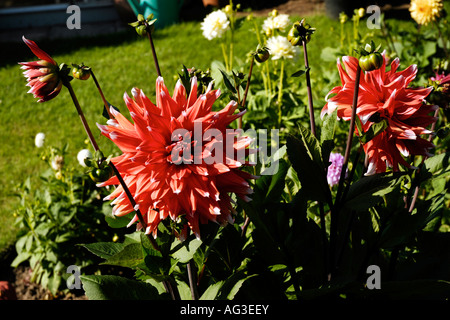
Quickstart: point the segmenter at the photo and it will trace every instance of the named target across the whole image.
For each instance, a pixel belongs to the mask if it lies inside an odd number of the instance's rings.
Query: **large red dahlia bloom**
[[[115,119],[108,120],[107,125],[98,125],[103,135],[112,140],[124,154],[112,159],[139,207],[147,226],[145,233],[152,233],[156,238],[158,223],[168,217],[175,221],[187,221],[183,228],[184,232],[181,237],[186,236],[187,226],[200,238],[199,225],[212,220],[220,224],[233,223],[232,193],[247,201],[252,191],[247,180],[255,177],[239,169],[247,162],[235,156],[245,153],[252,140],[247,137],[236,137],[227,133],[227,126],[236,119],[242,116],[244,112],[234,114],[238,104],[232,100],[222,111],[212,112],[213,104],[220,94],[220,90],[212,90],[210,85],[205,94],[197,95],[197,78],[193,77],[191,83],[191,90],[188,96],[184,86],[178,81],[171,98],[161,76],[157,78],[156,85],[156,105],[149,100],[142,91],[136,88],[132,90],[133,100],[125,93],[124,98],[134,124],[111,107],[111,112]],[[114,199],[113,215],[123,216],[134,210],[120,185],[104,200]],[[119,180],[115,176],[99,186],[119,185]],[[139,219],[135,216],[130,225]]]
[[[437,120],[430,114],[438,106],[424,104],[424,99],[432,92],[432,87],[426,88],[409,88],[408,85],[416,78],[417,68],[414,64],[403,71],[397,72],[399,65],[398,57],[391,62],[390,71],[386,71],[386,59],[383,53],[384,61],[380,69],[368,72],[362,72],[360,79],[357,108],[356,112],[362,123],[362,127],[365,133],[376,122],[387,120],[388,128],[364,145],[364,149],[369,161],[367,175],[384,172],[390,167],[397,172],[399,163],[409,168],[412,166],[401,156],[416,155],[430,156],[429,150],[435,146],[431,143],[419,135],[433,133],[425,128]],[[346,120],[351,119],[353,97],[358,60],[350,55],[342,58],[345,70],[338,59],[337,63],[342,85],[332,89],[327,96],[327,102],[321,112],[322,118],[325,113],[329,114],[337,110],[337,117]],[[328,99],[331,94],[335,95]]]

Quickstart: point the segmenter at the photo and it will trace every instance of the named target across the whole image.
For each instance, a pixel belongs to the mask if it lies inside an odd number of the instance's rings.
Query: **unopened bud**
[[[81,80],[85,80],[89,79],[91,73],[90,72],[90,68],[82,64],[80,65],[72,64],[73,68],[72,69],[72,74],[74,78]]]
[[[267,61],[269,59],[270,55],[269,51],[267,47],[262,47],[264,48],[258,48],[255,54],[254,53],[255,59],[256,61],[260,63]]]
[[[312,27],[308,24],[304,23],[304,19],[300,21],[302,22],[295,22],[289,32],[287,36],[288,41],[290,41],[293,46],[298,46],[302,45],[303,42],[307,43],[311,40],[311,35],[315,32],[315,28],[310,28]]]

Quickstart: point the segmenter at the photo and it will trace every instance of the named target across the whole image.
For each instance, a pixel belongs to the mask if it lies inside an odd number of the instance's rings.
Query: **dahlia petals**
[[[227,138],[223,135],[229,123],[244,115],[246,110],[235,113],[238,106],[234,100],[219,112],[212,112],[212,106],[220,94],[220,90],[213,90],[213,81],[208,86],[204,95],[197,96],[198,85],[196,77],[191,79],[191,91],[186,99],[186,90],[179,80],[176,85],[173,96],[169,94],[162,77],[156,79],[156,105],[152,104],[139,88],[131,89],[132,99],[125,92],[124,99],[134,124],[116,110],[113,119],[104,126],[98,125],[101,132],[110,139],[122,150],[123,154],[113,160],[129,189],[137,204],[133,208],[120,185],[104,200],[112,200],[114,215],[121,215],[138,210],[143,210],[144,226],[137,222],[137,229],[145,227],[145,232],[156,237],[158,224],[168,217],[175,221],[182,215],[189,221],[184,230],[190,229],[200,239],[199,224],[213,221],[221,225],[234,222],[230,212],[235,213],[230,197],[226,192],[233,192],[249,201],[246,195],[253,192],[246,178],[257,178],[247,173],[241,173],[236,168],[250,164],[244,159],[226,159],[230,164],[215,160],[216,156],[225,154],[224,146]],[[251,152],[247,149],[254,140],[247,137],[240,137],[235,141],[233,136],[233,149],[239,156],[241,152],[246,156]],[[185,161],[178,165],[172,161],[172,152]],[[172,136],[176,129],[187,130],[182,135]],[[218,130],[219,135],[203,134],[211,129]],[[200,137],[196,136],[192,130],[200,126]],[[117,178],[101,185],[117,184]],[[201,148],[191,156],[191,147]],[[214,156],[213,163],[207,163],[206,159]],[[178,235],[182,237],[183,231]]]
[[[35,42],[31,40],[26,39],[23,35],[22,38],[22,39],[25,43],[30,49],[38,58],[46,61],[52,64],[56,65],[55,59],[54,61],[46,52],[39,48]]]

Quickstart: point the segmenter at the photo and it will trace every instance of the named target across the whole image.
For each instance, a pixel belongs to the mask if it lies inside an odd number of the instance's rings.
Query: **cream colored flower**
[[[286,37],[282,36],[275,36],[268,39],[266,45],[272,57],[272,60],[283,59],[296,59],[299,54],[299,47],[294,46],[288,41]]]
[[[203,32],[203,36],[205,36],[209,40],[222,37],[224,33],[228,30],[230,22],[227,17],[226,13],[221,10],[217,10],[212,12],[206,16],[204,20],[201,24],[201,28]]]
[[[275,16],[270,16],[266,19],[264,20],[262,28],[265,33],[265,34],[269,36],[273,34],[273,31],[276,30],[283,32],[289,27],[291,23],[289,19],[289,15],[285,14],[279,14]]]
[[[426,25],[436,20],[440,16],[443,6],[442,0],[411,0],[410,8],[409,9],[411,16],[418,24],[422,25]]]

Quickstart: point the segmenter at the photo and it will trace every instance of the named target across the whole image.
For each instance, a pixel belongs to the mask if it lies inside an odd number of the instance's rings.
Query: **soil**
[[[55,295],[41,286],[37,284],[30,281],[31,271],[30,267],[23,266],[19,266],[13,270],[15,279],[13,287],[14,287],[16,294],[17,300],[87,300],[87,298],[82,290],[77,290],[76,289],[77,293],[67,292],[62,292]]]

